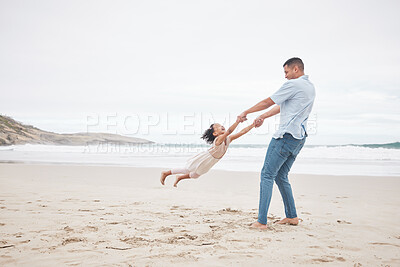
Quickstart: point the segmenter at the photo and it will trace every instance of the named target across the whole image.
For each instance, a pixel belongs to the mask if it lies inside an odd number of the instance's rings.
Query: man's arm
[[[278,104],[271,109],[257,117],[254,121],[255,127],[260,127],[263,123],[264,119],[265,119],[280,113],[280,107]]]
[[[248,114],[267,109],[275,104],[273,100],[269,97],[268,98],[261,101],[252,107],[248,109],[241,113],[238,117],[240,117],[242,120],[243,121],[247,119],[246,117]]]
[[[277,105],[276,106],[266,112],[262,114],[257,118],[261,119],[265,119],[273,116],[280,113],[280,107],[281,106]]]

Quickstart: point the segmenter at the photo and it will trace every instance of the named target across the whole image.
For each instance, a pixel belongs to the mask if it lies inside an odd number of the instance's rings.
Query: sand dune
[[[88,132],[68,134],[61,134],[42,130],[32,126],[23,124],[7,116],[0,115],[0,146],[12,145],[31,144],[62,145],[84,145],[104,143],[107,144],[134,144],[153,143],[153,142],[145,139],[123,136],[117,134],[101,133],[88,133]]]

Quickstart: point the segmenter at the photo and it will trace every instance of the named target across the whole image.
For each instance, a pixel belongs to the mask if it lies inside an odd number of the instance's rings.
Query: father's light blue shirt
[[[312,109],[315,97],[315,89],[313,84],[308,80],[308,75],[304,75],[296,79],[292,79],[283,84],[281,88],[270,97],[276,104],[280,106],[280,122],[279,129],[274,133],[273,138],[281,138],[286,133],[290,133],[295,139],[303,139],[306,134],[307,120]]]

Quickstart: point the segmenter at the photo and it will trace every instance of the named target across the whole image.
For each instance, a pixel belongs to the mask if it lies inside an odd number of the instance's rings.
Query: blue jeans
[[[288,178],[288,174],[297,156],[304,145],[306,138],[300,139],[295,139],[290,133],[285,133],[283,137],[278,139],[272,138],[268,148],[263,167],[261,172],[260,193],[259,207],[258,222],[262,224],[267,224],[267,214],[271,199],[274,181],[275,181],[281,193],[284,204],[286,217],[289,218],[293,218],[297,217],[296,209],[291,187]]]

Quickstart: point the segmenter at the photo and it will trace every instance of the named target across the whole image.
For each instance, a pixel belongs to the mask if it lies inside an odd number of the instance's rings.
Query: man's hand
[[[247,120],[246,115],[245,111],[244,113],[243,111],[241,114],[237,116],[237,119],[241,122],[243,122]]]
[[[263,117],[259,116],[254,120],[254,124],[256,128],[260,127],[263,123],[264,119]]]

